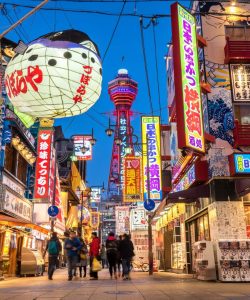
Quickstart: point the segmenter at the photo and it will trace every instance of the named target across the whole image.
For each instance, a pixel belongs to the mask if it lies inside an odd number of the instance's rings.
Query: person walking
[[[56,269],[59,255],[62,250],[62,246],[57,236],[57,232],[53,232],[51,237],[46,246],[43,257],[45,257],[47,250],[48,252],[49,257],[48,260],[48,278],[49,280],[53,280],[53,274]]]
[[[122,261],[120,251],[119,252],[120,247],[120,243],[122,239],[122,235],[119,235],[119,239],[117,241],[118,246],[117,249],[118,247],[117,258],[117,263],[118,273],[118,277],[121,277],[121,274],[123,278],[123,272],[121,272],[122,265]]]
[[[92,232],[92,242],[90,244],[90,248],[89,252],[90,258],[90,280],[98,280],[98,273],[97,271],[93,271],[92,268],[94,258],[98,258],[96,257],[99,256],[100,246],[100,241],[98,237],[96,232]]]
[[[80,239],[80,241],[82,245],[82,247],[79,253],[80,258],[79,269],[80,277],[84,277],[86,277],[87,265],[87,255],[88,251],[87,246],[83,239]],[[82,269],[84,272],[83,276],[82,275]]]
[[[110,278],[112,279],[114,273],[115,280],[116,278],[117,280],[117,275],[116,270],[117,272],[116,266],[117,262],[118,244],[113,232],[110,232],[106,241],[106,245],[107,261],[108,259]]]
[[[119,249],[122,261],[123,271],[124,276],[123,280],[127,280],[130,279],[130,269],[132,258],[134,255],[134,247],[132,242],[128,234],[124,234],[122,237],[122,241],[119,244]]]
[[[107,260],[106,249],[104,244],[102,244],[100,253],[102,262],[102,267],[105,268],[106,263],[107,265]]]
[[[65,244],[64,247],[67,252],[66,255],[67,255],[68,273],[68,280],[71,281],[75,272],[76,266],[78,259],[78,254],[82,247],[82,245],[80,241],[77,237],[75,232],[70,232],[70,234],[69,238],[65,240]]]

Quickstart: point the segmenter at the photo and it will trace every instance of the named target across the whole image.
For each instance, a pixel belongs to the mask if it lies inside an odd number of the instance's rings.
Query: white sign
[[[147,230],[147,220],[146,213],[144,208],[134,208],[136,209],[131,209],[130,215],[131,221],[131,230]]]
[[[129,207],[127,206],[117,206],[115,207],[116,223],[116,234],[118,235],[126,233],[129,231]]]
[[[19,194],[23,197],[25,192],[25,188],[20,184],[16,182],[5,174],[3,174],[3,176],[2,183],[7,186],[14,191]]]
[[[32,204],[30,201],[20,197],[14,194],[6,189],[5,192],[4,202],[3,209],[9,212],[26,220],[31,221],[32,215]]]

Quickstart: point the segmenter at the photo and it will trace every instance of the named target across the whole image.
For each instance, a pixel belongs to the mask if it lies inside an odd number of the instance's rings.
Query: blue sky
[[[106,136],[105,129],[108,125],[108,117],[106,113],[111,112],[114,108],[107,91],[108,84],[117,74],[118,69],[125,68],[129,71],[129,75],[138,82],[139,92],[131,110],[144,114],[150,114],[150,107],[143,56],[140,29],[140,15],[149,16],[165,14],[170,16],[170,4],[175,1],[143,2],[129,1],[124,6],[123,14],[133,14],[133,16],[121,16],[118,26],[103,63],[103,78],[102,91],[99,101],[86,113],[79,116],[61,119],[56,121],[56,125],[62,125],[64,133],[66,137],[76,134],[90,134],[93,127],[97,142],[94,148],[93,160],[88,162],[87,178],[89,186],[107,184],[113,139]],[[6,37],[15,41],[21,39],[27,43],[49,32],[73,28],[85,32],[98,46],[102,58],[107,49],[113,31],[123,4],[122,2],[116,3],[82,3],[78,0],[56,1],[51,0],[44,8],[56,8],[60,10],[49,10],[41,9],[34,15],[30,17],[20,26],[15,30],[9,33]],[[171,19],[167,17],[157,18],[157,23],[155,27],[157,51],[158,72],[159,80],[162,123],[167,123],[167,100],[165,63],[164,56],[167,52],[167,44],[171,38]],[[147,59],[147,63],[153,106],[156,116],[160,114],[154,45],[153,24],[144,30],[145,48]],[[31,9],[13,5],[13,4],[33,6],[38,4],[42,1],[7,0],[3,2],[9,3],[2,12],[0,30],[3,31],[19,19]],[[136,134],[140,135],[140,117],[139,115],[132,120],[132,125]],[[74,10],[107,12],[108,15],[86,12],[67,12],[62,10]],[[184,6],[189,7],[189,1],[180,1]],[[150,19],[144,18],[144,26],[148,25]],[[113,16],[109,14],[118,14]]]

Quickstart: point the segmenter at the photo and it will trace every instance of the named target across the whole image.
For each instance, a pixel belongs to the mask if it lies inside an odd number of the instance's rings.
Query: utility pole
[[[148,252],[149,270],[149,275],[153,275],[153,247],[152,228],[152,215],[149,211],[148,216]],[[149,164],[148,143],[149,137],[148,139],[148,134],[146,134],[146,142],[147,160],[147,199],[146,201],[150,202],[150,175]]]

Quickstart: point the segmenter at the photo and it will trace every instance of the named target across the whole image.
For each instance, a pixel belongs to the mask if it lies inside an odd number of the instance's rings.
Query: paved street
[[[51,299],[55,300],[60,299],[71,300],[75,300],[79,299],[84,300],[113,300],[117,299],[122,300],[145,300],[192,299],[211,299],[215,300],[228,299],[250,299],[250,283],[235,283],[201,282],[186,276],[180,275],[161,273],[149,278],[148,274],[142,273],[132,273],[132,281],[110,280],[106,269],[100,272],[100,280],[91,282],[88,278],[84,279],[77,278],[70,282],[67,281],[66,269],[57,271],[53,281],[48,281],[46,276],[42,277],[34,277],[11,279],[0,282],[0,300],[15,299],[29,300],[40,299]]]

